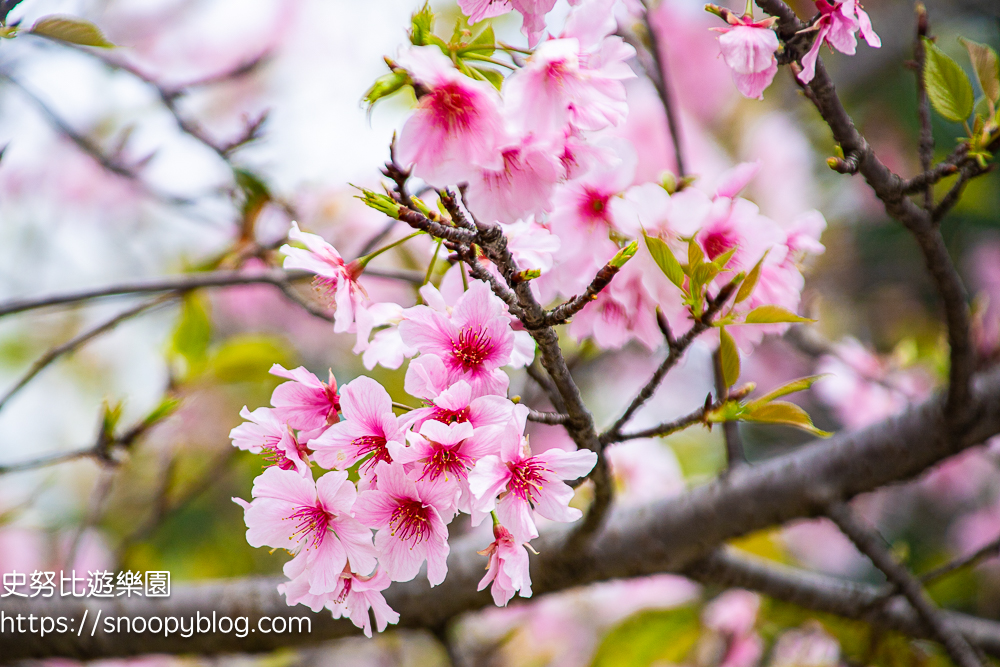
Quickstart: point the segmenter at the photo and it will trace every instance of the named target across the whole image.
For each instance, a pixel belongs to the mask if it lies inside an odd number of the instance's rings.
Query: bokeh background
[[[29,25],[42,16],[67,13],[94,21],[119,48],[112,54],[167,90],[179,90],[177,112],[220,147],[266,112],[260,138],[224,157],[180,128],[151,83],[71,47],[26,36],[0,44],[0,301],[192,271],[265,265],[293,219],[353,257],[386,223],[354,199],[348,183],[371,186],[413,99],[399,94],[367,113],[360,100],[405,37],[414,0],[25,0],[10,16]],[[260,461],[231,447],[228,435],[242,406],[264,406],[278,380],[266,373],[273,362],[333,374],[343,383],[366,371],[350,348],[354,343],[268,285],[208,289],[153,307],[56,361],[0,405],[0,467],[92,445],[109,415],[121,434],[166,404],[178,406],[111,462],[84,458],[45,469],[0,475],[0,571],[47,569],[171,570],[174,582],[278,573],[285,557],[247,546],[241,510],[229,498],[247,497]],[[831,173],[823,162],[834,151],[829,133],[783,70],[762,102],[739,97],[719,56],[711,17],[697,0],[662,0],[652,16],[679,105],[685,148],[695,173],[710,181],[737,161],[761,159],[764,167],[747,194],[780,223],[811,207],[826,215],[825,254],[809,269],[803,309],[820,323],[766,343],[744,362],[744,379],[765,389],[812,372],[831,374],[800,399],[821,429],[854,429],[879,420],[929,396],[941,383],[948,355],[935,296],[912,238],[890,219],[860,180]],[[450,656],[437,637],[402,632],[265,656],[220,659],[223,664],[300,665],[619,665],[688,664],[700,667],[918,665],[943,660],[931,644],[873,634],[865,625],[813,614],[742,591],[707,590],[672,574],[639,580],[606,583],[463,617],[450,634]],[[866,495],[857,505],[917,573],[972,551],[1000,536],[1000,444],[973,449],[914,483]],[[826,58],[844,101],[884,162],[903,175],[917,174],[915,83],[910,71],[914,8],[903,0],[870,0],[866,5],[884,46]],[[1000,358],[1000,179],[993,174],[973,182],[943,231],[977,303],[976,342],[985,365]],[[611,452],[621,503],[637,503],[678,494],[717,475],[726,458],[720,432],[694,428],[672,437],[622,444]],[[0,317],[0,398],[49,350],[143,301],[124,297]],[[742,538],[736,546],[769,558],[871,583],[881,577],[832,525],[817,519]],[[609,422],[650,371],[650,356],[640,348],[608,353],[568,342],[574,367],[598,421]],[[663,113],[652,85],[641,77],[629,83],[631,116],[618,133],[638,147],[638,182],[656,179],[673,164]],[[927,2],[938,45],[966,65],[958,35],[999,46],[1000,6],[990,0]],[[642,426],[689,412],[711,391],[710,350],[696,346],[637,419]],[[1000,563],[990,561],[942,580],[929,590],[942,605],[1000,618]],[[807,440],[789,429],[746,426],[742,431],[751,461],[788,451]],[[934,119],[939,156],[951,151],[961,128]],[[378,261],[418,270],[427,260],[416,247]],[[375,281],[378,298],[413,302],[412,289]],[[522,44],[517,16],[495,19],[498,35]],[[370,372],[403,400],[402,373],[376,369]],[[559,430],[541,426],[531,435],[535,448],[559,445]],[[542,401],[526,377],[513,376],[512,392]],[[142,665],[208,664],[198,658],[148,658]],[[433,2],[444,27],[459,15],[453,3]],[[810,3],[798,2],[800,17],[814,13]]]

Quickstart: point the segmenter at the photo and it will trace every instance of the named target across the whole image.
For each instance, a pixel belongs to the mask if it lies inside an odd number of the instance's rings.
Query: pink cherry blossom
[[[434,396],[425,396],[412,392],[407,392],[429,400],[430,405],[410,411],[401,420],[401,425],[407,428],[411,426],[418,430],[425,421],[432,420],[446,424],[457,423],[468,423],[474,428],[505,425],[511,418],[514,404],[505,397],[494,395],[489,395],[472,398],[472,389],[468,382],[461,380]],[[442,375],[448,373],[441,364],[437,372]]]
[[[457,510],[476,515],[468,482],[468,474],[478,460],[487,454],[498,454],[504,426],[481,427],[477,429],[468,421],[456,421],[451,423],[429,420],[421,425],[419,433],[411,431],[406,434],[410,446],[403,447],[393,442],[389,447],[395,462],[401,463],[411,478],[439,488],[441,495],[451,497],[454,504],[444,509],[453,512]]]
[[[556,0],[510,0],[510,2],[517,11],[521,13],[523,18],[522,31],[528,38],[529,45],[534,46],[540,38],[545,28],[545,16],[555,6]]]
[[[358,494],[353,484],[348,481],[346,471],[329,472],[316,481],[292,471],[271,467],[255,479],[252,493],[253,501],[244,506],[248,543],[255,547],[267,546],[290,550],[302,564],[309,583],[309,593],[316,595],[334,590],[348,560],[352,568],[360,572],[371,572],[376,564],[376,551],[371,544],[371,532],[349,514]]]
[[[341,575],[340,584],[325,606],[332,612],[334,618],[348,617],[357,627],[362,628],[367,637],[372,638],[370,610],[374,613],[377,628],[379,632],[384,631],[388,624],[396,624],[399,619],[399,614],[390,608],[381,592],[390,586],[391,580],[384,570],[379,569],[370,576],[360,576],[346,569]]]
[[[777,61],[774,54],[780,48],[776,34],[771,28],[776,19],[771,18],[758,22],[754,22],[752,16],[737,17],[731,13],[727,13],[727,19],[733,27],[712,29],[723,34],[719,38],[720,49],[724,60],[731,70],[737,88],[745,97],[763,99],[763,91],[771,84],[777,71]]]
[[[293,380],[281,384],[272,392],[271,402],[275,409],[276,416],[287,423],[291,428],[307,431],[313,431],[324,428],[339,421],[340,402],[337,393],[337,384],[332,372],[329,372],[329,382],[325,383],[303,367],[287,370],[278,364],[274,364],[270,370],[271,374]]]
[[[874,32],[870,18],[857,0],[834,0],[833,4],[825,0],[816,0],[816,5],[821,17],[809,28],[817,32],[810,50],[802,57],[802,70],[796,77],[804,84],[811,82],[815,75],[815,70],[820,48],[825,41],[832,48],[848,55],[855,55],[857,43],[856,33],[860,31],[863,38],[872,48],[878,48],[882,45],[879,36]]]
[[[359,470],[365,479],[372,481],[375,468],[381,461],[392,461],[387,442],[396,442],[402,445],[404,437],[392,409],[392,401],[387,391],[376,381],[365,376],[360,376],[343,387],[341,391],[341,402],[344,419],[331,427],[309,443],[314,452],[314,458],[322,467],[342,470],[364,460]]]
[[[483,590],[492,582],[491,594],[497,606],[506,606],[517,590],[522,598],[531,598],[529,563],[527,551],[524,545],[515,541],[511,533],[499,523],[495,523],[493,528],[495,539],[488,547],[478,553],[489,557],[486,574],[479,583],[478,590]]]
[[[519,130],[548,140],[563,137],[569,126],[582,130],[597,130],[621,124],[627,116],[628,108],[622,79],[634,77],[630,70],[626,73],[617,66],[635,53],[626,44],[623,49],[608,57],[600,69],[591,69],[581,60],[580,43],[576,38],[548,40],[539,46],[524,67],[510,75],[504,83],[504,93],[507,115]]]
[[[348,331],[354,322],[356,312],[367,300],[367,293],[357,281],[364,268],[356,261],[346,264],[337,250],[319,236],[301,231],[294,221],[287,238],[303,243],[307,249],[296,248],[286,244],[278,250],[286,256],[283,265],[284,269],[302,269],[315,273],[314,286],[320,291],[333,298],[336,306],[334,331],[339,333]]]
[[[529,137],[523,141],[498,149],[503,162],[498,169],[477,168],[469,178],[466,199],[471,211],[481,220],[511,223],[531,215],[540,215],[549,209],[553,188],[564,175],[563,165],[550,147],[538,144]]]
[[[451,517],[447,510],[454,502],[452,490],[411,480],[404,473],[401,466],[380,462],[376,467],[379,489],[370,489],[360,493],[354,508],[356,518],[367,526],[378,529],[375,538],[375,546],[379,554],[379,562],[392,581],[409,581],[416,576],[422,563],[427,560],[427,579],[432,586],[442,583],[447,573],[448,534],[443,515]]]
[[[398,138],[396,155],[403,165],[412,164],[415,175],[437,185],[444,185],[468,179],[473,167],[500,169],[504,166],[496,148],[504,143],[504,129],[498,106],[499,100],[496,90],[488,83],[471,79],[460,73],[437,46],[414,46],[403,51],[397,61],[426,92],[420,98],[417,110],[405,123]]]
[[[474,24],[484,19],[498,16],[512,11],[513,6],[509,0],[458,0],[459,7],[464,14],[468,16],[470,24]]]
[[[590,473],[597,461],[597,454],[587,449],[569,452],[558,449],[551,449],[532,457],[526,438],[522,435],[528,410],[519,404],[515,409],[513,422],[504,432],[499,456],[492,455],[481,458],[469,476],[470,489],[479,503],[478,510],[489,511],[495,506],[500,522],[509,528],[518,542],[527,542],[539,535],[531,515],[532,509],[545,518],[561,522],[575,521],[582,516],[582,511],[568,506],[575,492],[561,480],[575,479]]]
[[[296,438],[289,428],[279,417],[276,410],[265,408],[259,408],[251,412],[244,406],[239,415],[247,421],[231,430],[230,437],[237,448],[256,453],[263,453],[268,465],[285,470],[296,469],[301,475],[308,475],[310,470],[308,459],[308,448]]]
[[[608,286],[603,290],[574,317],[569,327],[570,334],[577,339],[591,338],[602,349],[619,349],[632,340],[637,340],[651,350],[658,348],[663,342],[663,336],[656,319],[657,299],[647,289],[645,284],[647,269],[633,258],[619,272]],[[660,271],[654,264],[651,270]]]
[[[407,318],[399,326],[403,342],[420,350],[422,354],[438,356],[448,372],[449,384],[461,379],[468,381],[475,396],[504,393],[508,382],[506,374],[499,368],[510,362],[514,338],[505,304],[494,295],[488,285],[481,281],[470,281],[470,288],[458,301],[449,315],[425,306],[417,306],[407,311]],[[412,363],[408,374],[415,367]]]

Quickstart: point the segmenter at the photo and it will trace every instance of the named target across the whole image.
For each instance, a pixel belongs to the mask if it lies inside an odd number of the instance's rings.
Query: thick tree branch
[[[826,505],[815,500],[818,487],[832,497],[844,499],[916,476],[935,463],[1000,432],[1000,371],[977,377],[972,397],[977,407],[977,419],[960,439],[950,438],[943,414],[943,401],[939,396],[896,417],[853,434],[841,434],[806,446],[790,454],[742,468],[678,497],[640,508],[619,510],[587,541],[572,542],[570,526],[541,536],[536,545],[540,555],[532,557],[532,586],[537,595],[602,580],[640,576],[667,571],[682,572],[711,555],[724,541],[794,519],[822,514]],[[276,592],[277,578],[217,583],[178,588],[169,600],[119,599],[101,605],[92,599],[2,600],[0,607],[6,614],[19,613],[82,615],[85,606],[93,616],[99,606],[108,614],[135,616],[208,614],[250,616],[251,628],[259,616],[310,616],[314,630],[308,635],[251,633],[245,639],[227,635],[196,635],[190,639],[146,634],[110,635],[60,635],[0,634],[0,654],[9,659],[56,656],[107,657],[155,652],[211,653],[266,650],[343,636],[357,631],[348,621],[335,621],[326,613],[314,615],[303,607],[289,608]],[[486,560],[475,551],[486,546],[463,538],[453,542],[447,579],[433,590],[422,577],[387,589],[387,600],[401,615],[401,627],[438,627],[456,615],[492,604],[488,592],[475,592]],[[841,605],[853,617],[862,619],[864,603],[878,597],[881,588],[864,599],[826,597],[820,601],[829,606]],[[891,606],[869,613],[912,628],[920,620]],[[1000,647],[1000,636],[994,635],[990,645],[977,642],[992,651]],[[970,632],[980,632],[984,621],[971,620]],[[815,575],[802,575],[815,584]]]

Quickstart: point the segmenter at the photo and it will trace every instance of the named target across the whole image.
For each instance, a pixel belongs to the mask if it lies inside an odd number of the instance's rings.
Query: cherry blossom
[[[531,510],[550,520],[564,522],[574,521],[582,516],[582,511],[568,506],[575,492],[561,480],[576,479],[590,472],[597,461],[597,454],[587,449],[569,452],[558,449],[551,449],[532,457],[527,441],[522,435],[528,411],[522,406],[516,406],[511,426],[505,430],[499,456],[492,455],[481,458],[469,476],[470,489],[484,512],[495,507],[500,522],[508,528],[519,542],[527,542],[539,535],[531,515]]]
[[[525,140],[499,149],[502,163],[498,168],[476,168],[470,178],[466,196],[470,210],[483,220],[511,223],[531,215],[540,215],[549,209],[553,188],[564,176],[564,169],[561,162],[548,146],[538,144],[529,137]]]
[[[738,17],[727,11],[726,16],[727,20],[733,27],[712,29],[723,34],[719,38],[720,49],[724,60],[731,70],[737,88],[745,97],[763,99],[763,91],[771,84],[777,71],[777,61],[774,54],[779,48],[778,38],[771,28],[776,19],[772,18],[757,22],[753,21],[753,15]]]
[[[834,0],[833,4],[825,0],[816,0],[816,5],[821,17],[808,29],[816,33],[811,49],[801,58],[802,71],[796,77],[804,84],[811,82],[815,75],[815,70],[820,48],[825,41],[830,47],[848,55],[855,55],[857,43],[856,33],[859,31],[870,47],[878,48],[882,45],[879,36],[874,32],[870,18],[857,0]]]
[[[263,453],[267,464],[285,470],[294,469],[303,475],[309,475],[308,448],[299,441],[279,416],[276,410],[261,407],[251,412],[245,405],[239,415],[247,421],[231,430],[230,437],[237,448],[256,453]]]
[[[334,618],[349,617],[356,627],[362,628],[367,637],[372,638],[370,610],[374,613],[377,628],[379,632],[384,631],[388,624],[396,624],[399,619],[399,614],[390,608],[381,592],[390,586],[391,580],[384,570],[379,569],[370,576],[362,576],[345,569],[341,576],[339,585],[325,605],[332,613]]]
[[[422,396],[431,402],[428,406],[410,411],[401,420],[403,425],[419,429],[424,422],[432,420],[446,424],[457,423],[468,423],[475,428],[505,425],[511,417],[514,404],[503,396],[489,395],[472,398],[472,387],[465,380],[460,380],[451,386],[432,397]],[[437,365],[437,374],[443,374],[447,372],[442,365]]]
[[[508,379],[500,367],[509,363],[514,342],[506,306],[493,294],[488,285],[480,281],[474,281],[452,310],[450,316],[426,306],[417,306],[407,311],[407,317],[399,326],[403,342],[420,350],[422,354],[437,356],[448,371],[449,383],[462,379],[468,381],[476,396],[492,393],[497,394],[505,392]],[[415,367],[411,364],[409,373]]]
[[[524,599],[532,596],[527,549],[524,545],[515,541],[511,533],[500,524],[495,522],[493,529],[495,540],[485,549],[478,553],[489,557],[486,574],[479,583],[478,590],[483,590],[492,582],[491,592],[496,606],[505,606],[517,591]]]
[[[403,444],[404,437],[392,409],[392,400],[386,390],[377,382],[365,376],[360,376],[343,387],[341,391],[341,402],[344,419],[333,425],[317,438],[310,441],[309,445],[314,451],[314,458],[321,466],[342,470],[364,459],[360,471],[366,480],[374,480],[374,471],[380,462],[392,461],[387,444],[391,441]]]
[[[446,509],[454,505],[454,490],[411,480],[404,474],[400,466],[381,462],[376,467],[375,473],[378,479],[378,489],[370,489],[360,493],[354,507],[355,517],[367,526],[378,529],[375,538],[375,546],[379,554],[379,562],[392,581],[410,581],[416,576],[422,563],[426,560],[428,581],[433,586],[441,583],[447,574],[448,534],[443,516],[452,517]]]
[[[371,572],[376,564],[376,552],[372,545],[370,531],[349,514],[358,494],[353,484],[348,481],[346,472],[336,471],[326,473],[315,482],[310,477],[301,475],[294,471],[271,467],[255,480],[252,492],[253,500],[244,505],[248,544],[255,547],[267,546],[286,549],[293,553],[304,567],[310,593],[316,595],[334,590],[345,565],[350,561],[352,568],[360,572]]]
[[[302,269],[315,273],[314,286],[328,296],[332,296],[336,306],[334,332],[347,332],[354,323],[356,311],[360,309],[367,300],[367,293],[357,281],[364,267],[357,261],[346,263],[335,248],[317,235],[303,232],[299,228],[297,223],[293,222],[287,238],[303,243],[307,249],[298,248],[285,244],[278,250],[286,256],[283,265],[284,269]]]
[[[324,428],[339,421],[340,400],[337,391],[337,384],[332,372],[329,373],[329,382],[324,382],[303,367],[287,370],[278,364],[274,364],[270,370],[271,374],[293,380],[281,384],[272,392],[271,402],[274,407],[277,418],[284,421],[292,428],[305,431],[313,431]]]
[[[443,185],[467,179],[472,166],[489,169],[502,169],[503,163],[495,148],[503,142],[505,134],[496,91],[490,84],[471,79],[460,73],[436,46],[413,46],[400,53],[398,63],[427,91],[421,97],[416,111],[404,124],[397,143],[397,157],[404,164],[413,164],[413,174],[435,184]]]

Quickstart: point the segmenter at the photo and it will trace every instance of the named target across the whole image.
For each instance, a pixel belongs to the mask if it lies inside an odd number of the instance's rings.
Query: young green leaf
[[[997,104],[1000,99],[1000,61],[996,52],[991,47],[963,38],[959,39],[967,49],[977,78],[986,98]]]
[[[764,305],[756,308],[747,315],[745,321],[746,324],[800,323],[808,323],[815,322],[815,320],[799,316],[779,306],[773,305]]]
[[[738,250],[738,246],[734,246],[724,253],[716,257],[712,262],[717,268],[721,269],[725,268],[728,263]]]
[[[391,95],[410,83],[409,77],[405,71],[400,70],[396,70],[378,78],[365,94],[363,101],[369,108],[379,100],[383,98]]]
[[[459,50],[460,53],[465,52],[474,52],[480,55],[489,56],[493,54],[495,50],[495,35],[492,25],[487,25],[486,28],[473,38],[471,42]]]
[[[50,16],[39,19],[29,31],[33,34],[68,43],[101,48],[114,48],[114,44],[107,40],[100,29],[91,23],[74,17],[56,16]]]
[[[792,403],[781,401],[775,401],[746,410],[741,419],[745,421],[764,423],[782,424],[796,427],[820,437],[827,437],[832,434],[816,428],[808,414],[800,407]]]
[[[429,44],[432,33],[434,21],[434,14],[430,8],[429,3],[425,2],[424,6],[417,12],[412,15],[411,20],[410,40],[413,45],[421,46]]]
[[[496,70],[488,67],[470,67],[474,70],[498,90],[502,88],[504,78],[503,74]]]
[[[688,266],[690,270],[704,262],[704,254],[700,246],[695,239],[691,239],[688,244]]]
[[[741,368],[739,352],[736,343],[723,326],[720,330],[720,336],[719,359],[721,367],[723,379],[727,388],[733,386],[737,381],[741,372]]]
[[[207,356],[212,330],[207,304],[204,299],[194,294],[189,294],[184,299],[179,320],[173,333],[171,341],[171,351],[184,360],[186,367],[186,372],[190,375],[202,366]]]
[[[942,117],[954,122],[966,122],[972,112],[974,104],[974,95],[971,83],[965,73],[957,63],[943,52],[929,39],[922,37],[926,53],[924,75],[928,96],[934,108]]]
[[[737,292],[734,302],[738,304],[751,296],[759,280],[760,275],[763,262],[766,259],[769,249],[760,259],[747,276]]]
[[[647,247],[652,257],[661,270],[668,279],[679,288],[683,288],[684,277],[684,272],[673,253],[665,242],[656,237],[650,237],[644,233],[644,239]]]
[[[794,380],[773,390],[749,403],[747,407],[751,409],[761,406],[781,397],[789,394],[807,390],[817,381],[826,376],[824,375],[814,375]]]

